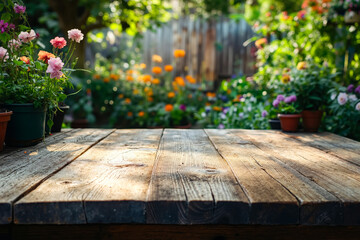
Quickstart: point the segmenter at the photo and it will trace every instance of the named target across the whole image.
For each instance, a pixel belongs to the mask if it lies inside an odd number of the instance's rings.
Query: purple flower
[[[24,13],[25,13],[26,9],[26,7],[21,5],[15,4],[14,9],[14,10],[17,14]]]
[[[185,111],[186,109],[186,105],[183,104],[182,103],[179,107],[180,110]]]
[[[278,99],[275,99],[272,104],[273,106],[273,107],[277,108],[279,106],[280,102]]]
[[[290,96],[291,102],[296,102],[297,100],[297,99],[296,95],[292,95]]]
[[[7,31],[8,23],[4,22],[2,19],[0,22],[0,27],[1,33],[5,33],[3,32]]]
[[[282,95],[278,95],[276,99],[277,100],[280,102],[284,101],[285,99],[286,98]]]
[[[347,87],[347,92],[351,93],[352,91],[353,93],[354,87],[354,86],[355,85],[351,84]]]
[[[8,28],[12,30],[16,29],[15,28],[15,25],[11,23],[12,24],[9,24]]]
[[[225,128],[224,124],[219,124],[218,127],[218,129],[224,129]]]
[[[355,93],[360,94],[360,85],[355,89]]]
[[[291,99],[292,100],[290,96],[288,97],[286,97],[284,101],[284,102],[288,104],[289,103],[291,103]]]
[[[268,115],[268,112],[265,110],[263,110],[261,116],[262,114],[263,119],[264,118]]]
[[[229,107],[224,107],[223,112],[223,113],[227,114],[229,110]]]

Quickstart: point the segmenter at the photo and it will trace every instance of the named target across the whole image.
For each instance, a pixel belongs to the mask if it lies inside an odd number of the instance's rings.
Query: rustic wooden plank
[[[260,167],[289,191],[296,197],[300,204],[300,217],[299,224],[315,225],[342,224],[342,211],[341,204],[338,198],[331,194],[323,188],[318,185],[281,161],[271,154],[266,152],[261,149],[255,149],[256,153],[255,161],[260,165]],[[227,132],[232,132],[243,142],[251,144],[251,138],[242,132],[238,134],[234,131],[230,130]]]
[[[93,145],[108,135],[113,130],[84,129],[66,132],[55,136],[49,140],[32,147],[22,149],[22,151],[17,151],[10,155],[6,156],[0,160],[0,224],[6,224],[12,222],[12,211],[11,206],[14,201],[34,188],[47,178],[51,174],[60,169],[80,155]]]
[[[16,224],[51,224],[108,223],[145,223],[145,202],[156,153],[162,133],[161,129],[145,130],[118,130],[99,143],[62,170],[50,178],[14,205],[15,220]]]
[[[287,134],[303,143],[308,145],[319,149],[331,154],[344,160],[360,166],[360,142],[343,137],[332,133],[325,132],[323,133],[308,133],[306,134],[300,133]]]
[[[168,239],[179,240],[188,239],[195,240],[210,239],[219,240],[224,239],[228,240],[232,239],[237,240],[265,240],[263,239],[292,240],[317,240],[322,239],[333,240],[337,239],[358,240],[360,233],[360,227],[348,226],[301,226],[297,225],[293,226],[273,225],[275,226],[261,225],[165,225],[149,225],[127,224],[125,225],[47,225],[43,226],[39,225],[15,225],[12,230],[12,239],[17,240],[32,239],[37,240],[46,239],[61,240],[65,239],[70,240],[82,240],[115,239],[130,240],[149,239],[147,240],[158,239]]]
[[[260,131],[236,130],[238,134],[249,136],[254,144],[263,150],[269,153],[284,163],[293,168],[341,200],[343,208],[344,224],[360,224],[360,197],[360,169],[357,165],[350,163],[312,147],[307,146],[288,136],[277,131]]]
[[[250,222],[256,224],[294,224],[299,223],[299,211],[297,199],[285,188],[277,181],[272,178],[257,161],[260,158],[264,158],[264,156],[258,153],[258,148],[250,142],[238,138],[234,136],[227,130],[206,129],[206,132],[214,145],[223,158],[227,161],[239,182],[250,200],[251,205]]]
[[[241,223],[248,223],[248,218],[249,206],[247,198],[238,184],[229,167],[212,146],[203,130],[180,130],[166,129],[162,138],[148,193],[147,202],[147,223],[174,224],[194,224],[217,223],[228,223],[232,224]]]

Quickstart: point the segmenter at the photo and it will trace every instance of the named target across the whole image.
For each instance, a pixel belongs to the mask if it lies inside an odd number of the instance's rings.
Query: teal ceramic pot
[[[34,108],[34,104],[28,103],[30,104],[8,104],[4,106],[9,110],[14,112],[9,123],[6,134],[5,143],[8,146],[19,147],[23,147],[35,145],[40,142],[44,139],[45,131],[45,127],[46,107],[38,108]]]

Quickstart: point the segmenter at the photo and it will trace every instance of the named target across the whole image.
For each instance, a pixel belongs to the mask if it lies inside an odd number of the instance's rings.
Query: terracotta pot
[[[280,119],[271,119],[268,121],[271,129],[276,130],[280,130],[281,128],[281,126]]]
[[[320,126],[323,114],[323,111],[318,110],[316,111],[308,110],[304,110],[302,113],[303,125],[305,133],[306,132],[317,132]]]
[[[281,129],[286,132],[296,132],[298,131],[299,121],[301,117],[301,114],[278,114],[281,124]]]
[[[7,127],[7,123],[10,121],[12,113],[14,112],[10,111],[7,111],[9,112],[0,112],[0,151],[4,150],[3,149],[4,143],[6,132]]]

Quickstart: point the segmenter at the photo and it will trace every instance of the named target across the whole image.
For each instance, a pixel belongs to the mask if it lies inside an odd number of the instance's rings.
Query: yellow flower
[[[162,61],[162,57],[158,55],[153,55],[152,58],[153,63],[154,62],[161,63]]]
[[[156,66],[152,68],[152,72],[155,74],[161,74],[162,72],[162,71],[161,67]]]
[[[166,72],[170,72],[173,71],[173,66],[171,65],[166,65],[165,64],[164,69]]]
[[[167,104],[165,107],[165,111],[169,112],[173,110],[173,105],[171,104]]]
[[[134,96],[135,95],[139,94],[139,90],[138,89],[134,89],[133,92]]]
[[[183,78],[181,77],[177,77],[176,76],[175,81],[177,84],[178,85],[184,87],[185,86],[185,82]]]
[[[184,51],[186,50],[176,49],[174,51],[174,57],[176,58],[180,58],[185,57],[186,52]]]
[[[281,78],[281,82],[285,84],[289,82],[290,82],[290,75],[286,74],[283,74]]]
[[[297,65],[297,69],[300,70],[308,68],[307,67],[307,66],[306,62],[302,61],[304,62],[299,62]]]
[[[141,63],[140,65],[140,69],[145,69],[146,68],[146,64],[145,63]]]
[[[139,117],[143,117],[145,114],[146,113],[142,111],[141,110],[138,114]]]
[[[169,92],[168,94],[168,98],[172,98],[175,97],[175,93],[173,92]]]
[[[160,80],[158,78],[154,78],[152,81],[152,83],[156,85],[160,84]]]

